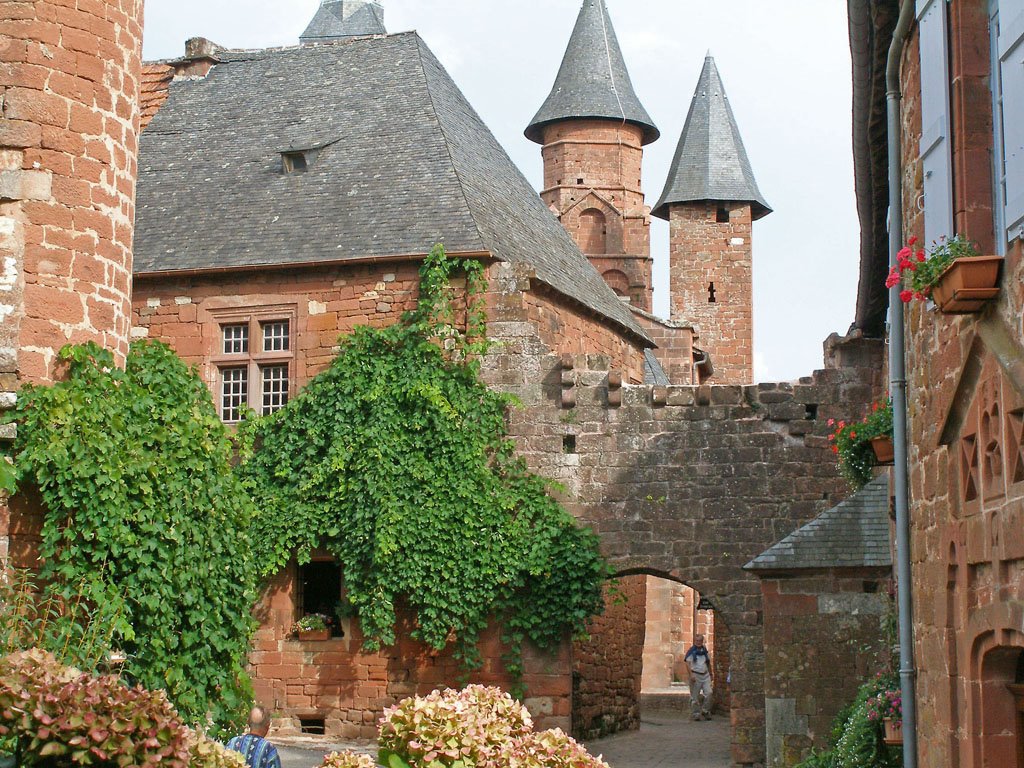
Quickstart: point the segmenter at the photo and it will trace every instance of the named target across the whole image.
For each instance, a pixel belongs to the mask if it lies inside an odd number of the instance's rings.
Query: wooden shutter
[[[1008,241],[1021,236],[1024,229],[1024,0],[999,0],[999,27],[998,50],[1002,88],[1002,137],[1005,186],[1005,222]]]
[[[923,172],[925,235],[928,244],[953,234],[952,162],[950,132],[950,93],[948,23],[946,0],[917,0],[921,64],[921,100],[922,134],[920,152]]]

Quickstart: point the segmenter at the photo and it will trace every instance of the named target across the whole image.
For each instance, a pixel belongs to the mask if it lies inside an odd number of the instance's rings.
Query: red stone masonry
[[[565,120],[545,127],[543,135],[544,187],[541,196],[612,288],[636,306],[648,311],[652,308],[652,261],[650,253],[650,211],[645,205],[642,189],[642,128],[610,120]]]
[[[753,342],[752,229],[751,206],[747,203],[697,202],[670,205],[670,318],[693,324],[700,336],[702,348],[709,352],[714,366],[714,382],[722,384],[748,384],[753,382]],[[728,221],[718,222],[720,209],[728,212]]]
[[[0,411],[14,406],[17,389],[24,383],[48,383],[56,376],[56,352],[67,342],[95,341],[112,350],[120,363],[127,352],[137,149],[142,0],[23,0],[0,4]],[[10,556],[25,566],[33,562],[39,509],[10,509],[0,496],[0,562]],[[0,429],[0,441],[14,438],[13,424]]]
[[[1024,498],[1024,312],[1024,249],[1019,239],[1010,244],[1003,267],[1000,299],[979,315],[944,316],[917,302],[908,306],[907,327],[912,555],[918,688],[920,764],[970,768],[1017,765],[1024,729],[1017,715],[1024,690],[1010,687],[1021,681],[1018,671],[1024,648]],[[952,59],[952,124],[955,225],[985,252],[994,252],[992,181],[992,116],[989,86],[989,37],[987,4],[978,0],[954,0],[949,6]],[[906,236],[923,234],[923,221],[916,205],[922,186],[917,158],[920,135],[920,61],[915,33],[903,59],[904,199]]]

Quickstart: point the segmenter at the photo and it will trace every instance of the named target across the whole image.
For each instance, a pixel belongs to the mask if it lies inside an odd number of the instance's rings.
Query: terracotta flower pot
[[[894,461],[894,447],[892,438],[888,437],[877,437],[870,440],[875,457],[877,465],[891,465]]]
[[[298,639],[301,641],[327,641],[330,637],[330,629],[324,628],[325,629],[311,630],[298,630]]]
[[[980,256],[956,259],[939,277],[931,291],[931,298],[944,314],[964,314],[980,311],[986,301],[996,297],[999,292],[998,284],[999,270],[1003,260],[1000,256]]]
[[[902,725],[902,721],[891,718],[883,718],[884,732],[884,742],[888,745],[901,745],[903,742]]]

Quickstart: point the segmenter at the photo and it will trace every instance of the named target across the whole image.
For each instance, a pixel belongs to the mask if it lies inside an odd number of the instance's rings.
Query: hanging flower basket
[[[893,465],[894,461],[894,446],[892,438],[888,436],[882,436],[871,439],[871,446],[875,456],[876,465],[881,466]]]
[[[998,282],[999,270],[1003,260],[1000,256],[976,256],[956,259],[939,277],[931,292],[931,298],[943,314],[961,314],[979,312],[986,302],[996,297],[999,293]]]
[[[902,722],[903,721],[888,717],[883,719],[884,735],[883,739],[886,744],[891,746],[902,745],[903,741]]]

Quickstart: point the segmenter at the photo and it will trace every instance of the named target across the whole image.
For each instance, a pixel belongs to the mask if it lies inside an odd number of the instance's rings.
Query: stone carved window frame
[[[208,362],[214,375],[210,383],[218,415],[223,419],[222,391],[225,371],[241,368],[247,369],[248,393],[248,406],[258,413],[263,413],[263,370],[271,366],[287,366],[287,376],[285,382],[288,398],[295,394],[298,306],[293,303],[207,308],[213,341],[213,346]],[[244,353],[225,353],[223,346],[223,328],[231,325],[248,325],[248,351]],[[264,351],[263,325],[280,322],[288,322],[288,349]],[[237,420],[225,420],[226,423],[237,423]]]

